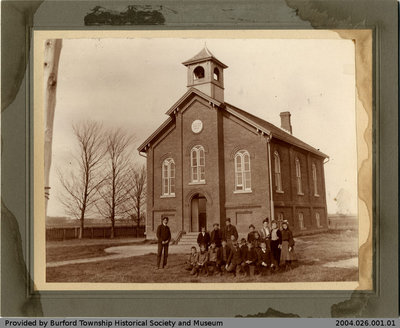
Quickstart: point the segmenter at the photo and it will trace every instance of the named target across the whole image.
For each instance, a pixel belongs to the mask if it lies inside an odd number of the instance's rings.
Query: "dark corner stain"
[[[334,317],[345,317],[343,318],[350,317],[363,317],[364,310],[367,308],[368,302],[369,299],[367,295],[363,293],[359,294],[358,295],[356,290],[352,295],[350,299],[333,305],[331,307],[331,315],[334,319]]]
[[[302,20],[310,23],[313,28],[326,28],[330,29],[339,28],[345,28],[350,26],[353,28],[365,26],[365,19],[366,15],[364,9],[357,7],[357,10],[352,10],[351,3],[349,3],[349,6],[344,5],[344,1],[325,1],[313,0],[309,1],[295,0],[285,0],[287,6],[292,9],[294,14]]]
[[[266,312],[262,313],[260,312],[256,314],[249,314],[244,316],[240,315],[235,316],[235,317],[240,318],[300,318],[300,316],[296,314],[289,313],[285,313],[275,310],[271,308],[268,308]]]
[[[29,61],[28,57],[29,53],[30,41],[27,41],[27,36],[30,38],[27,27],[33,27],[33,17],[36,11],[43,1],[1,1],[1,18],[2,22],[1,37],[2,52],[1,89],[2,94],[1,105],[2,112],[13,102],[20,88],[23,79],[25,75],[26,67]]]
[[[165,22],[165,16],[162,14],[163,6],[141,5],[130,5],[126,7],[125,11],[118,11],[107,9],[101,6],[95,6],[90,13],[87,14],[84,18],[84,24],[88,26],[93,25],[163,25]]]
[[[39,294],[33,296],[29,294],[29,289],[33,286],[33,282],[27,269],[25,261],[23,256],[21,236],[16,218],[8,209],[5,205],[2,199],[1,204],[1,260],[2,271],[1,284],[1,307],[2,315],[7,316],[27,316],[31,317],[38,316],[43,316],[43,312]]]

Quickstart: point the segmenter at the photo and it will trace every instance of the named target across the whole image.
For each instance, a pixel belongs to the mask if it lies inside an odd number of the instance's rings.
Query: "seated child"
[[[242,259],[243,259],[242,266],[246,276],[250,276],[250,277],[254,276],[258,258],[257,252],[253,246],[252,242],[247,242],[247,251]]]
[[[207,266],[208,258],[208,253],[206,250],[206,246],[205,244],[201,244],[200,247],[200,252],[198,255],[198,259],[197,263],[195,267],[191,272],[192,275],[194,275],[198,276],[199,274],[200,273],[205,271],[206,276],[208,276],[208,270]]]
[[[232,251],[228,259],[226,266],[226,271],[229,272],[233,272],[233,275],[236,277],[240,270],[242,261],[241,252],[237,241],[234,241]]]
[[[267,243],[263,240],[260,245],[261,245],[261,249],[258,252],[258,259],[257,263],[259,272],[263,275],[267,275],[270,273],[271,259],[271,252],[269,248],[267,247]]]
[[[241,263],[242,265],[247,255],[248,248],[246,243],[246,239],[244,238],[242,238],[240,242],[240,249],[242,261],[243,262]],[[240,272],[243,273],[244,273],[243,268],[243,266],[241,266]]]
[[[219,249],[218,247],[217,256],[217,266],[220,273],[223,274],[226,268],[226,265],[231,253],[231,248],[227,245],[227,241],[226,240],[222,240],[222,245]]]
[[[219,269],[217,264],[218,256],[218,249],[215,242],[212,242],[208,251],[208,259],[207,266],[208,272],[209,274],[213,274],[215,272],[219,272]],[[210,272],[210,268],[212,268],[211,270]]]
[[[198,259],[198,254],[197,250],[195,246],[192,246],[191,248],[191,252],[188,256],[188,258],[186,262],[185,263],[185,269],[188,271],[192,271],[195,267],[197,263]]]

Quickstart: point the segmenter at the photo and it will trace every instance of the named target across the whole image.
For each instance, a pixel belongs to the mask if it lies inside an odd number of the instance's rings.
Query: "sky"
[[[61,188],[56,171],[70,168],[76,145],[72,131],[72,124],[81,120],[92,119],[102,122],[105,127],[116,127],[128,130],[135,135],[135,144],[131,151],[134,158],[138,163],[144,163],[145,159],[138,155],[136,149],[167,117],[164,113],[187,91],[187,69],[181,63],[197,54],[207,44],[208,49],[221,61],[229,67],[224,71],[225,101],[280,127],[280,111],[290,111],[294,135],[330,156],[325,166],[325,173],[328,213],[337,212],[337,203],[334,199],[338,194],[345,195],[345,205],[350,213],[357,213],[357,170],[355,110],[355,64],[354,45],[350,40],[330,39],[211,39],[171,38],[105,38],[101,39],[64,39],[60,58],[53,140],[53,156],[50,177],[51,192],[48,207],[48,216],[66,216],[59,199]]]

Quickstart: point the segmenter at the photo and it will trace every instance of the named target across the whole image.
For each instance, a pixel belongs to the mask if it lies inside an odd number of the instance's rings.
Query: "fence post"
[[[91,231],[91,237],[93,240],[94,236],[94,231],[92,230],[94,230],[92,226]]]

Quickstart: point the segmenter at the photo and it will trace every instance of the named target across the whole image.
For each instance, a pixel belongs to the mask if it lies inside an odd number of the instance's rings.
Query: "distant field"
[[[46,227],[79,227],[81,222],[77,219],[74,219],[62,217],[47,217],[46,220]],[[98,218],[86,218],[84,222],[86,227],[90,227],[95,226],[100,227],[104,226],[107,227],[111,224],[110,220]],[[135,226],[138,224],[128,219],[123,220],[116,220],[115,225],[130,225]]]
[[[341,230],[346,229],[357,230],[358,228],[358,217],[355,215],[347,215],[349,216],[341,215],[328,215],[328,227],[331,229],[337,229]]]

